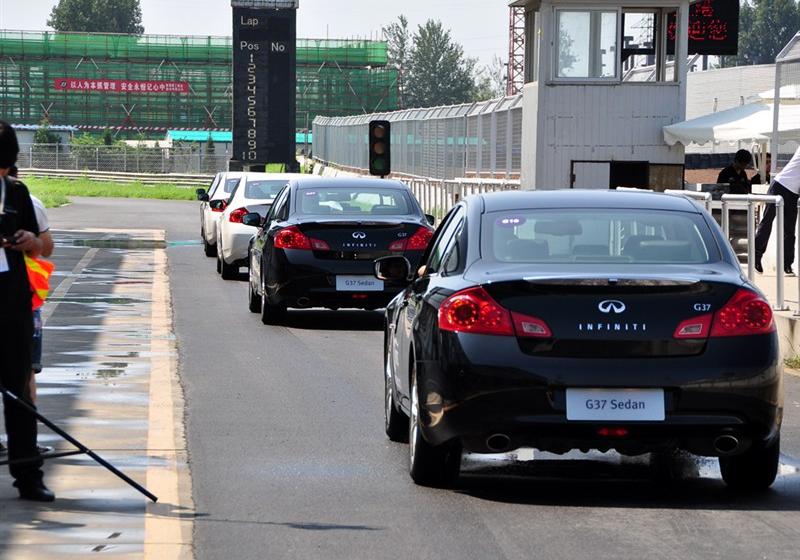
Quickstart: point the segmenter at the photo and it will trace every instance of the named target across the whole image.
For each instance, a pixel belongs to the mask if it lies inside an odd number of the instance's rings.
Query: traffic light
[[[369,171],[371,175],[386,176],[391,173],[391,153],[390,122],[386,121],[371,121],[369,124]]]

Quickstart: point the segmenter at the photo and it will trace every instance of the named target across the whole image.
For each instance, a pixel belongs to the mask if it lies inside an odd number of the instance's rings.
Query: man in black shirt
[[[9,169],[15,164],[19,149],[15,132],[8,123],[0,121],[0,384],[12,393],[30,403],[29,384],[31,372],[31,346],[33,325],[31,293],[24,256],[38,256],[43,246],[35,232],[39,231],[32,203],[26,187],[20,182],[8,176]],[[29,461],[10,465],[10,471],[21,498],[36,501],[52,501],[55,495],[43,484],[42,462],[37,449],[37,418],[9,399],[3,398],[9,461],[25,459]]]
[[[716,183],[727,184],[731,185],[730,194],[751,194],[751,183],[747,176],[745,170],[752,162],[752,154],[747,150],[742,149],[735,154],[734,161],[731,165],[723,169],[719,174]]]

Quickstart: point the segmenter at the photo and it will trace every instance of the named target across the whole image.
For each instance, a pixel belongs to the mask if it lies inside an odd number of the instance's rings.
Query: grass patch
[[[165,200],[196,200],[195,189],[166,184],[153,186],[136,183],[125,184],[108,182],[92,181],[85,179],[51,179],[30,177],[22,179],[33,194],[42,200],[47,208],[60,206],[69,202],[69,196],[158,199]]]
[[[791,369],[800,370],[800,356],[794,356],[796,357],[789,358],[784,361],[785,366]]]

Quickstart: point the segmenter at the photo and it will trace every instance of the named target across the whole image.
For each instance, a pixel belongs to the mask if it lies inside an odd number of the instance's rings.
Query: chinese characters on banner
[[[701,0],[691,6],[689,16],[689,54],[714,55],[735,55],[738,51],[739,0]],[[668,27],[668,54],[674,54],[676,33],[676,21],[673,13],[669,16]]]
[[[56,78],[54,82],[55,89],[59,91],[88,91],[118,93],[152,93],[156,94],[169,93],[188,94],[190,90],[189,82],[159,81],[119,80],[97,79],[67,78]]]

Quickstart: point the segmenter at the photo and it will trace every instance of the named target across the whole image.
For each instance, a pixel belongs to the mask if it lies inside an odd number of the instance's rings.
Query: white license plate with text
[[[623,422],[634,421],[663,421],[665,417],[665,401],[663,389],[566,389],[567,420],[584,421],[618,421]]]
[[[376,278],[368,276],[345,276],[336,276],[336,287],[337,291],[351,291],[356,292],[383,291],[384,287],[384,282]]]

